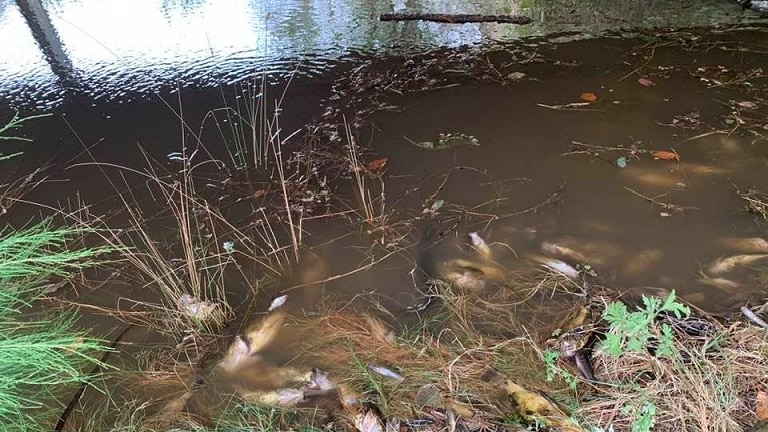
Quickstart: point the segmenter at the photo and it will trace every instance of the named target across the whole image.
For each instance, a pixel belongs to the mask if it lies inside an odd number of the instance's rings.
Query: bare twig
[[[657,199],[666,196],[670,193],[668,192],[657,195],[653,197],[649,197],[638,192],[628,187],[624,187],[624,189],[635,195],[644,199],[667,210],[682,212],[686,210],[697,210],[697,207],[684,207],[660,201]]]

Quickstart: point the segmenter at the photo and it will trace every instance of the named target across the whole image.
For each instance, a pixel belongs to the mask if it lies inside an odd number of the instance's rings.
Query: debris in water
[[[404,136],[405,139],[412,144],[428,150],[443,150],[457,146],[479,146],[479,140],[475,137],[471,135],[460,133],[439,133],[437,142],[430,141],[416,142]]]
[[[372,410],[368,410],[364,413],[360,413],[355,416],[355,426],[359,432],[383,432],[384,427],[381,420],[376,413]]]
[[[591,92],[584,92],[579,95],[580,99],[586,102],[596,102],[598,99],[597,95]]]
[[[650,87],[655,86],[655,83],[652,81],[648,79],[644,78],[640,78],[637,80],[639,84],[645,87]]]
[[[579,277],[580,273],[577,269],[570,265],[562,261],[553,258],[541,257],[536,256],[532,258],[541,265],[570,278],[574,279]]]
[[[708,267],[708,273],[715,275],[726,273],[731,271],[737,267],[751,264],[768,257],[768,254],[755,254],[753,255],[745,254],[736,255],[725,258],[721,258],[717,260]]]
[[[726,238],[721,240],[720,243],[726,247],[730,248],[743,253],[768,253],[768,241],[762,238],[756,237],[751,238]]]
[[[665,160],[673,160],[680,164],[680,157],[678,153],[674,151],[653,151],[652,155],[654,159]]]
[[[479,252],[482,256],[487,257],[491,257],[491,252],[490,248],[482,237],[481,238],[477,232],[471,232],[467,235],[469,235],[473,248]]]
[[[188,316],[202,321],[206,321],[214,317],[219,311],[218,305],[207,301],[200,300],[188,294],[182,294],[177,301],[177,305],[184,314]]]
[[[627,158],[622,156],[616,159],[616,165],[620,168],[626,168],[627,164]]]
[[[288,297],[287,295],[283,295],[278,297],[277,297],[272,301],[268,310],[270,312],[282,306],[286,303]]]
[[[366,165],[366,169],[371,172],[376,173],[380,171],[386,164],[388,162],[388,158],[382,158],[380,159],[374,160],[370,162]]]
[[[222,246],[225,251],[225,252],[230,253],[234,252],[234,248],[235,244],[233,241],[227,241],[223,242]]]
[[[274,340],[284,321],[285,315],[278,313],[277,314],[271,315],[264,319],[260,325],[246,332],[246,337],[248,341],[249,349],[249,356],[260,351]]]
[[[248,343],[239,336],[236,336],[234,341],[233,341],[223,359],[218,363],[218,367],[227,372],[231,372],[235,370],[250,356]]]
[[[505,77],[508,79],[512,81],[519,81],[526,77],[526,74],[522,72],[511,72]]]
[[[402,382],[405,378],[401,375],[385,367],[369,363],[368,362],[367,367],[373,372],[384,377],[396,380]]]

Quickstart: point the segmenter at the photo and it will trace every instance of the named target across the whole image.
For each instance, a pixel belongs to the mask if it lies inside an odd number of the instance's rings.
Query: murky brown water
[[[501,79],[478,81],[457,74],[440,89],[399,95],[385,92],[376,99],[392,109],[373,114],[357,139],[374,150],[364,161],[388,158],[379,178],[365,174],[375,205],[374,216],[387,218],[370,226],[359,223],[360,205],[353,182],[338,178],[331,188],[348,206],[332,209],[336,217],[318,215],[303,222],[304,255],[292,273],[261,289],[258,299],[249,299],[253,283],[234,276],[226,288],[235,302],[254,301],[237,325],[258,319],[276,294],[289,294],[284,311],[312,313],[330,304],[347,305],[349,311],[387,310],[391,322],[412,316],[405,310],[423,299],[427,277],[440,277],[446,263],[459,259],[483,269],[489,260],[500,277],[489,277],[479,295],[492,294],[494,290],[514,290],[516,286],[503,283],[504,277],[540,268],[530,257],[553,255],[551,245],[572,248],[584,259],[562,258],[571,264],[591,264],[606,286],[630,293],[674,289],[701,308],[723,313],[764,295],[758,264],[717,272],[708,269],[717,258],[751,251],[734,249],[732,240],[767,235],[745,210],[736,190],[752,187],[768,188],[768,146],[761,135],[765,125],[764,89],[765,33],[756,31],[651,40],[596,39],[546,46],[541,54],[546,61],[517,65],[498,52],[491,53]],[[40,148],[29,153],[18,172],[27,172],[61,145],[60,168],[51,178],[68,181],[42,185],[26,198],[72,209],[75,197],[93,205],[93,213],[116,207],[113,187],[104,178],[135,186],[135,200],[151,202],[140,177],[106,167],[104,171],[74,163],[95,161],[120,164],[141,170],[148,164],[134,146],[137,142],[170,171],[177,169],[165,157],[181,147],[179,120],[170,108],[178,105],[125,99],[42,121],[36,134]],[[329,83],[340,76],[330,74],[296,78],[283,105],[285,130],[298,129],[311,120],[328,97]],[[134,280],[117,281],[94,290],[79,292],[78,302],[111,308],[129,301],[157,301],[156,295]],[[209,109],[236,101],[227,87],[223,97],[215,90],[196,93],[194,99],[182,99],[183,118],[195,131]],[[457,133],[475,136],[479,145],[427,150],[413,143],[437,141],[439,133]],[[264,356],[277,365],[294,362],[303,335],[295,334]],[[201,136],[215,157],[226,157],[223,135],[209,124]],[[125,338],[137,352],[158,342],[158,335],[138,329]],[[476,232],[490,244],[492,257],[482,260],[469,247],[469,232]],[[118,324],[101,314],[85,317],[87,325],[104,329]],[[255,206],[234,207],[229,215],[240,223],[253,216]],[[575,154],[573,141],[610,149]],[[679,156],[679,161],[656,159],[647,151],[673,151]],[[375,65],[386,76],[386,65],[403,65],[407,59],[393,58]],[[39,207],[19,205],[14,218],[23,219]],[[369,57],[346,58],[350,64],[368,64]],[[82,147],[101,141],[91,154],[82,154]],[[598,100],[587,104],[584,92],[593,93]],[[127,356],[113,360],[133,364],[137,359]],[[518,80],[507,77],[513,71],[526,74]],[[286,233],[277,233],[286,245]]]

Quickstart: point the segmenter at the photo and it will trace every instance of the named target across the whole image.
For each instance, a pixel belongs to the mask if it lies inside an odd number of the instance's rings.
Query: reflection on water
[[[492,40],[507,40],[562,31],[583,31],[595,33],[614,28],[701,25],[739,22],[751,16],[741,14],[739,8],[720,0],[682,2],[678,0],[644,2],[603,0],[590,2],[519,0],[344,0],[295,0],[277,1],[213,0],[197,1],[143,0],[127,2],[104,2],[96,0],[2,0],[0,7],[0,96],[13,106],[35,105],[42,109],[57,105],[61,100],[83,95],[91,99],[128,100],[145,97],[154,91],[182,86],[210,86],[237,81],[262,71],[286,73],[296,68],[305,73],[316,74],[325,70],[329,63],[353,51],[379,54],[481,43]],[[381,12],[412,11],[445,13],[524,14],[534,18],[534,23],[524,26],[489,24],[449,25],[423,22],[381,23],[376,19]]]

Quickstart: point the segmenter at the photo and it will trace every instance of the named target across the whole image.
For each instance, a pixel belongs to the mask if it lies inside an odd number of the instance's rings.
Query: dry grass
[[[648,353],[625,353],[618,358],[602,354],[594,356],[596,376],[610,385],[599,385],[593,390],[591,400],[583,400],[577,414],[587,423],[604,427],[611,424],[618,430],[629,430],[638,413],[625,407],[638,407],[651,402],[656,408],[655,431],[739,431],[756,421],[754,413],[756,393],[767,389],[768,381],[768,347],[762,330],[742,323],[735,323],[727,327],[712,324],[717,327],[714,335],[699,339],[677,333],[674,347],[680,355],[670,358],[658,358]]]
[[[768,194],[762,192],[755,188],[751,188],[747,190],[739,192],[739,196],[745,201],[745,209],[749,212],[759,217],[764,221],[768,220]]]

